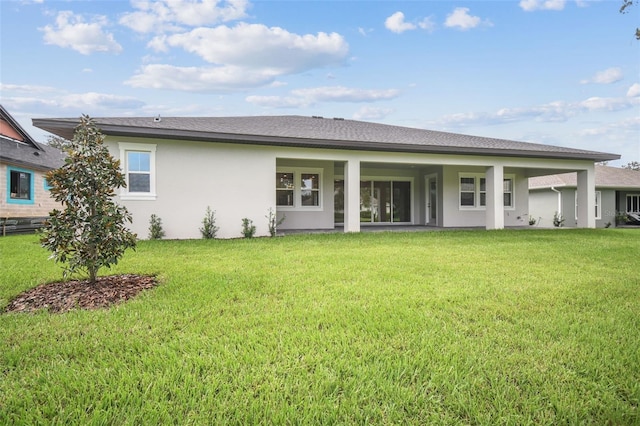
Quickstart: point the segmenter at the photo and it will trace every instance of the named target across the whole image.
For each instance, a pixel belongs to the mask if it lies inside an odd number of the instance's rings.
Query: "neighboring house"
[[[595,165],[595,174],[594,213],[597,227],[616,226],[616,213],[628,213],[631,223],[640,223],[640,171],[597,165]],[[579,207],[577,200],[577,178],[576,173],[566,173],[562,174],[535,177],[529,180],[529,207],[530,213],[538,222],[538,226],[553,227],[553,218],[556,213],[564,219],[563,226],[574,227],[578,225]]]
[[[0,235],[11,231],[32,229],[40,225],[51,210],[58,205],[49,194],[49,188],[43,175],[48,171],[61,166],[64,161],[64,154],[57,149],[36,142],[0,104]]]
[[[214,210],[220,238],[240,237],[242,218],[252,219],[257,228],[257,235],[268,235],[267,213],[274,208],[279,218],[286,217],[279,229],[332,229],[342,225],[345,232],[359,232],[362,226],[395,225],[428,225],[436,227],[483,227],[490,229],[529,225],[528,177],[577,171],[581,211],[579,227],[595,227],[594,204],[594,162],[618,159],[619,155],[575,149],[333,118],[290,116],[256,116],[252,117],[138,117],[96,118],[111,153],[120,160],[129,186],[119,192],[117,201],[126,206],[133,216],[132,230],[142,238],[147,238],[150,215],[155,214],[161,218],[167,238],[197,238],[207,206]],[[35,126],[65,138],[71,138],[79,118],[33,119]]]

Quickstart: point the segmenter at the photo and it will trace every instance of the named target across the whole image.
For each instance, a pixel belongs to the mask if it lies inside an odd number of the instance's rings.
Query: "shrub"
[[[199,229],[204,239],[214,239],[219,229],[215,224],[216,220],[215,215],[215,211],[211,210],[210,206],[207,206],[206,212],[202,222],[203,227]]]
[[[103,142],[104,137],[89,116],[83,114],[80,124],[76,127],[73,138],[65,148],[67,155],[64,166],[47,173],[45,177],[51,186],[51,196],[63,206],[63,210],[55,209],[49,213],[49,218],[42,232],[40,241],[42,246],[53,252],[51,256],[57,262],[67,263],[63,272],[65,277],[78,271],[88,272],[90,284],[95,284],[98,270],[102,267],[117,264],[127,248],[136,248],[136,236],[127,229],[124,223],[132,221],[131,216],[125,208],[116,204],[113,200],[115,189],[126,186],[125,177],[120,170],[120,162],[112,157]]]
[[[556,227],[562,227],[564,223],[565,220],[563,216],[556,211],[554,214],[553,221],[553,225]]]
[[[529,216],[529,224],[530,226],[534,226],[537,222],[536,218],[532,216]]]
[[[253,225],[253,221],[247,218],[243,218],[242,221],[242,235],[246,238],[252,238],[254,235],[256,231],[256,226]]]
[[[149,239],[156,240],[162,239],[166,235],[162,227],[162,223],[161,218],[154,214],[152,214],[150,218]]]
[[[285,220],[286,216],[284,216],[279,220],[277,220],[277,216],[275,212],[274,212],[272,208],[269,208],[268,214],[264,217],[267,218],[269,231],[271,237],[275,237],[277,232],[277,227]]]

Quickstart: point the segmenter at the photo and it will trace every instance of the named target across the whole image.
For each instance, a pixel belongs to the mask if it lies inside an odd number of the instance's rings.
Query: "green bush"
[[[200,229],[201,234],[204,239],[212,239],[216,238],[216,234],[219,229],[215,224],[216,220],[215,215],[215,211],[211,210],[210,206],[207,206],[206,212],[202,222],[202,226]]]
[[[149,239],[153,240],[157,240],[161,239],[166,235],[163,229],[162,224],[161,218],[154,214],[152,214],[150,218]]]
[[[252,238],[254,235],[256,231],[256,227],[257,226],[253,225],[253,221],[247,218],[243,218],[242,221],[242,235],[246,238]]]

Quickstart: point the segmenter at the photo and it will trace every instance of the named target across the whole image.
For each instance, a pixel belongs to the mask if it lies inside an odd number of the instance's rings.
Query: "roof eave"
[[[108,136],[139,137],[151,137],[161,139],[188,140],[206,142],[224,142],[259,145],[352,150],[416,153],[456,154],[509,157],[523,157],[557,159],[566,159],[589,160],[595,162],[617,160],[621,155],[596,152],[585,152],[567,153],[543,151],[508,150],[495,148],[464,147],[387,143],[377,142],[334,140],[295,138],[272,136],[207,132],[174,129],[125,126],[119,125],[99,124],[102,133]],[[69,139],[79,122],[69,121],[61,121],[54,119],[33,119],[33,124],[37,127],[62,137]]]

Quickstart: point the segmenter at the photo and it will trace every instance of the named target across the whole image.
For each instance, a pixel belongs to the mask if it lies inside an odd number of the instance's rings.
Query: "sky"
[[[31,125],[31,119],[50,117],[203,116],[293,115],[334,117],[570,147],[619,154],[622,158],[609,164],[614,166],[640,160],[640,41],[635,39],[635,30],[640,24],[640,5],[633,5],[625,15],[619,12],[622,0],[367,1],[161,0],[112,0],[100,1],[0,0],[0,102],[35,140],[45,142],[49,134]]]

